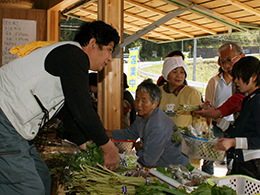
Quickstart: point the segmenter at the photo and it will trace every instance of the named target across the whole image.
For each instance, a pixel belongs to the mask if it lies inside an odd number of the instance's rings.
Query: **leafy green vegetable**
[[[216,185],[215,184],[212,188],[211,193],[212,191],[212,195],[226,194],[231,195],[236,195],[237,193],[232,188],[225,186],[219,187]]]
[[[191,195],[236,195],[237,193],[231,188],[226,186],[220,187],[219,187],[216,185],[212,186],[208,184],[203,184],[201,185],[192,192],[191,191]]]
[[[194,170],[195,166],[194,168],[189,162],[186,166],[186,167],[190,172]]]
[[[161,173],[165,174],[166,172],[164,167],[157,167],[157,169],[156,170]]]
[[[177,146],[181,144],[182,140],[182,138],[180,132],[176,132],[172,134],[171,140],[176,143],[174,144]]]
[[[168,184],[166,183],[162,183],[158,180],[156,180],[156,184],[158,185],[153,185],[147,184],[149,185],[144,185],[137,187],[136,188],[136,194],[139,195],[167,195],[171,194],[178,195],[187,195],[186,190],[182,189],[170,189]]]
[[[179,109],[177,110],[191,111],[195,111],[203,109],[198,105],[187,105],[179,104]]]

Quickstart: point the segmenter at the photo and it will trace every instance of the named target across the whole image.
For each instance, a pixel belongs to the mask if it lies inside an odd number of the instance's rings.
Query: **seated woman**
[[[181,153],[181,145],[176,146],[175,143],[171,139],[173,133],[174,133],[173,129],[175,125],[173,121],[164,113],[158,105],[161,98],[161,90],[157,85],[153,83],[151,79],[147,79],[142,82],[137,88],[136,93],[135,104],[136,110],[138,114],[135,121],[129,128],[118,130],[112,130],[112,137],[117,140],[137,140],[139,137],[142,143],[134,145],[136,146],[138,158],[138,162],[147,167],[156,166],[160,166],[165,167],[171,164],[175,165],[180,164],[186,166],[190,161],[188,157]],[[111,136],[111,132],[107,131],[109,136]]]

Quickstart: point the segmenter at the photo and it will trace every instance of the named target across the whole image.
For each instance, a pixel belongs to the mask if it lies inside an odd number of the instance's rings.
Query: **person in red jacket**
[[[207,118],[209,118],[216,119],[220,117],[222,118],[229,115],[240,111],[243,100],[245,96],[243,94],[239,93],[236,93],[233,95],[225,102],[220,106],[217,108],[214,107],[209,101],[205,101],[201,106],[203,106],[204,108],[203,110],[199,111],[195,111],[195,113],[199,114],[204,117]],[[209,106],[205,107],[203,105],[210,105],[212,106]]]

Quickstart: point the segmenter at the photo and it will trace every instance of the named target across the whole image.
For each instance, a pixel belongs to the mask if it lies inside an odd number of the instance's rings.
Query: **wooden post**
[[[114,57],[112,61],[103,71],[98,74],[98,112],[102,122],[103,122],[105,128],[109,130],[118,129],[122,128],[123,99],[123,61],[121,55],[123,50],[118,50],[116,53],[116,57]],[[121,43],[123,40],[123,0],[98,0],[98,19],[103,21],[113,26],[118,32],[121,38]]]
[[[59,11],[52,10],[48,10],[47,13],[47,41],[60,41],[60,15]]]

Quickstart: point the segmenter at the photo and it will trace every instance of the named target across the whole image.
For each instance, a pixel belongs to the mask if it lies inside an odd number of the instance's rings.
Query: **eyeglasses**
[[[231,64],[234,60],[235,59],[241,54],[239,54],[237,55],[232,58],[230,58],[224,61],[220,60],[221,64],[224,66],[227,64]]]

